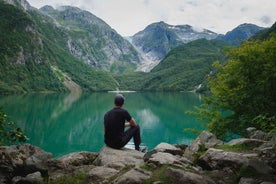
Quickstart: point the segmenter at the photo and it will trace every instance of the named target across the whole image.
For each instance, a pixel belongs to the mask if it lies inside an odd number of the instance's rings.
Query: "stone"
[[[178,183],[182,183],[199,184],[215,184],[215,182],[211,179],[205,176],[198,174],[186,171],[180,169],[168,168],[166,172],[167,176]]]
[[[199,138],[196,138],[191,144],[191,145],[187,147],[184,153],[184,156],[190,160],[193,161],[195,161],[196,157],[196,154],[200,151],[206,150],[205,146],[202,144]],[[202,149],[204,150],[201,150]]]
[[[120,176],[118,179],[113,182],[116,184],[126,184],[124,183],[139,184],[143,182],[143,181],[150,178],[151,174],[152,173],[138,168],[134,168]]]
[[[170,153],[174,155],[182,155],[183,153],[181,149],[176,147],[176,146],[166,143],[163,143],[165,142],[159,144],[153,149],[157,151],[157,152],[161,152]]]
[[[173,155],[183,155],[183,150],[180,149],[182,148],[179,148],[173,145],[166,143],[161,143],[159,144],[152,150],[146,153],[145,153],[144,157],[144,161],[148,161],[151,156],[156,153],[159,152],[169,153]]]
[[[149,158],[148,163],[152,163],[156,165],[171,164],[173,164],[183,166],[192,165],[191,161],[190,161],[184,157],[182,157],[178,155],[173,155],[169,153],[159,152],[158,152],[154,154]]]
[[[40,172],[38,171],[30,174],[29,174],[25,177],[20,176],[16,176],[12,178],[12,182],[13,184],[24,183],[41,183],[43,182],[43,178]]]
[[[243,165],[247,163],[248,159],[249,158],[244,157],[241,153],[226,151],[219,149],[210,148],[199,158],[198,163],[203,169],[211,170],[220,169],[226,167],[235,168],[233,169],[238,169]]]
[[[75,153],[71,153],[63,156],[59,158],[58,157],[58,162],[59,161],[65,165],[75,165],[73,166],[87,165],[92,164],[96,158],[97,158],[98,154],[90,152],[77,152]]]
[[[246,166],[253,168],[259,173],[264,174],[272,174],[276,173],[275,170],[268,165],[264,162],[258,158],[256,157],[251,157],[253,158],[249,158],[247,163]]]
[[[207,150],[205,149],[215,146],[224,144],[223,143],[223,141],[217,139],[215,135],[207,131],[203,131],[191,144],[192,145],[188,146],[184,153],[184,156],[188,158],[190,160],[195,161],[196,158],[197,160],[197,155],[196,157],[197,152],[201,152]]]
[[[102,181],[106,180],[111,177],[117,174],[118,174],[119,171],[115,169],[103,166],[98,166],[92,169],[88,172],[88,177],[94,179],[92,180]]]
[[[260,130],[257,130],[248,138],[253,139],[266,140],[270,139],[269,138],[268,134]]]
[[[238,145],[242,145],[248,147],[257,147],[267,142],[262,140],[256,139],[240,138],[238,139],[234,139],[228,142],[227,145],[233,146]]]
[[[206,131],[202,131],[198,137],[200,139],[201,143],[205,145],[206,148],[210,148],[218,145],[223,145],[223,141],[222,141],[218,139],[217,138],[215,135],[210,132]]]
[[[250,178],[246,178],[242,177],[239,182],[239,184],[258,184],[258,181],[254,180],[256,179]]]
[[[256,130],[256,128],[254,127],[249,127],[246,129],[247,135],[248,133],[248,138],[253,135]]]
[[[29,174],[25,177],[25,181],[32,183],[39,183],[43,182],[43,178],[40,172],[38,171],[30,174]]]
[[[257,154],[238,153],[229,151],[226,151],[218,149],[211,148],[206,151],[206,153],[199,158],[198,163],[201,167],[208,170],[212,170],[226,168],[228,167],[232,170],[238,170],[243,166],[254,169],[257,172],[261,174],[271,174],[275,173],[275,170],[261,160],[257,157]]]
[[[29,144],[21,144],[23,145],[1,146],[0,149],[0,173],[7,176],[12,177],[16,176],[19,172],[21,176],[25,176],[29,174],[33,173],[37,171],[40,171],[42,175],[47,175],[47,160],[52,158],[52,154],[48,153],[37,147]]]
[[[111,168],[120,169],[127,166],[139,166],[143,164],[144,163],[143,159],[144,153],[134,150],[126,148],[120,149],[114,149],[107,146],[104,146],[100,151],[98,156],[93,163],[94,164],[97,166],[106,166]]]

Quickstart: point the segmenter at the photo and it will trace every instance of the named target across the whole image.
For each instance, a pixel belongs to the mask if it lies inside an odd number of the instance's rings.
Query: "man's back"
[[[131,117],[129,113],[125,110],[121,108],[113,108],[113,109],[107,112],[104,117],[105,135],[105,141],[108,145],[108,143],[115,144],[122,141],[122,138],[124,134],[125,121],[130,121],[131,119]]]

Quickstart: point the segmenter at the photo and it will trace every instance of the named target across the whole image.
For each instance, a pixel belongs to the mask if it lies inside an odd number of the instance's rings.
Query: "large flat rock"
[[[120,169],[127,166],[139,166],[144,163],[143,159],[144,153],[134,150],[126,148],[118,149],[114,149],[107,146],[104,146],[100,151],[98,156],[96,160],[94,162],[95,165],[100,166],[106,166],[111,168]]]

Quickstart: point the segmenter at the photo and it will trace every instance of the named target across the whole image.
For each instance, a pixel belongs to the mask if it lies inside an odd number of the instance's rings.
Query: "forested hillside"
[[[0,29],[0,79],[0,92],[3,93],[43,91],[68,91],[70,87],[64,85],[70,81],[74,83],[85,91],[98,91],[115,89],[115,83],[110,74],[96,70],[70,54],[66,48],[66,41],[64,37],[65,32],[52,24],[48,17],[44,17],[35,10],[24,10],[20,5],[16,6],[7,4],[2,1],[0,3],[0,20],[1,24]]]
[[[167,56],[154,68],[149,73],[139,72],[134,72],[140,61],[145,66],[150,66],[149,60],[141,61],[142,58],[137,50],[101,19],[88,12],[75,7],[66,6],[55,9],[49,6],[45,6],[39,10],[31,7],[27,1],[9,0],[0,0],[0,79],[0,93],[50,92],[48,91],[62,92],[78,90],[85,91],[106,91],[119,89],[124,90],[147,91],[196,91],[203,92],[207,90],[206,78],[215,70],[212,66],[213,61],[226,62],[225,48],[229,47],[228,43],[217,40],[209,40],[217,34],[207,30],[200,32],[195,32],[191,26],[172,26],[162,22],[150,25],[147,30],[147,34],[141,32],[135,36],[143,35],[142,44],[135,47],[143,47],[144,51],[155,49],[157,56],[161,52]],[[269,30],[265,30],[255,37],[269,34]],[[242,33],[246,33],[250,30],[245,26]],[[165,53],[158,45],[168,49]],[[204,37],[207,35],[207,39],[192,40]],[[184,39],[183,43],[176,41]]]
[[[121,85],[120,87],[126,89],[148,91],[181,91],[194,90],[200,86],[201,86],[201,90],[204,90],[202,84],[205,80],[209,73],[213,71],[212,64],[215,60],[224,63],[226,59],[224,52],[224,48],[229,45],[225,42],[216,40],[212,40],[200,39],[183,45],[176,48],[169,52],[165,59],[160,62],[150,73],[141,73],[124,75],[116,77]]]

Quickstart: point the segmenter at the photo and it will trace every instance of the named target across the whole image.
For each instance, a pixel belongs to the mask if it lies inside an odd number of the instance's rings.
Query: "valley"
[[[55,9],[50,6],[45,6],[39,9],[33,8],[27,1],[5,0],[0,2],[1,14],[0,18],[2,23],[0,27],[1,40],[0,59],[1,63],[0,68],[0,93],[7,93],[52,92],[70,92],[72,86],[79,86],[78,90],[85,92],[122,90],[149,91],[196,91],[204,91],[208,90],[206,85],[208,76],[214,70],[211,64],[215,61],[222,63],[226,62],[225,48],[235,46],[239,43],[246,40],[264,28],[251,24],[244,24],[239,26],[225,35],[221,35],[206,29],[199,30],[189,25],[170,25],[162,21],[150,24],[143,30],[130,37],[125,38],[120,35],[105,22],[91,13],[76,7],[64,6]],[[59,73],[66,76],[60,77],[54,68],[58,68]]]

